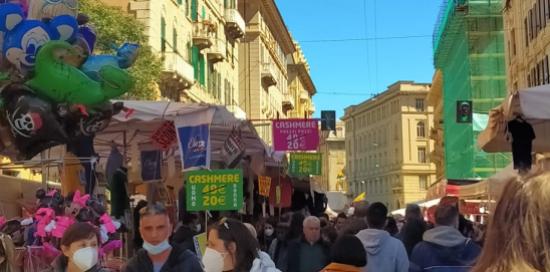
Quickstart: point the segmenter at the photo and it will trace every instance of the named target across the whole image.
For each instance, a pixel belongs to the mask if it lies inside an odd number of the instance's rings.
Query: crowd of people
[[[150,272],[192,271],[221,272],[225,271],[270,272],[282,271],[297,272],[323,272],[380,271],[384,272],[427,271],[495,271],[550,271],[550,241],[548,233],[550,222],[547,215],[550,208],[550,175],[541,175],[536,177],[512,179],[508,182],[497,205],[485,235],[479,232],[482,228],[465,219],[460,213],[459,201],[451,197],[444,197],[435,209],[434,222],[426,222],[420,208],[416,205],[408,205],[404,218],[388,217],[388,208],[383,204],[362,202],[355,205],[353,215],[340,214],[331,220],[326,215],[316,216],[310,215],[304,210],[283,214],[278,220],[270,218],[256,222],[244,223],[238,219],[226,217],[214,221],[205,228],[196,214],[185,215],[177,226],[173,225],[165,208],[161,204],[140,205],[137,227],[141,244],[136,244],[138,250],[124,266],[123,271],[131,272],[144,271]],[[99,272],[108,271],[101,265],[99,248],[101,239],[97,227],[87,223],[75,223],[67,229],[60,242],[62,253],[54,262],[54,272]],[[199,252],[193,237],[203,231],[207,232],[207,243],[205,252]]]

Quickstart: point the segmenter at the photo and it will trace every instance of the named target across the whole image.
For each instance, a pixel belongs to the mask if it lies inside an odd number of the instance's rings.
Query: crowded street
[[[550,141],[550,62],[550,0],[432,0],[424,2],[397,0],[0,0],[0,272],[550,272]]]

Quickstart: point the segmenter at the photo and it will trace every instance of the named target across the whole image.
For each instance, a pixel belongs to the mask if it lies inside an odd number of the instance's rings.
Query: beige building
[[[534,0],[508,0],[504,1],[504,22],[506,51],[507,81],[508,85],[511,90],[520,90],[529,87],[541,85],[550,83],[550,70],[549,66],[550,42],[550,4],[548,1]]]
[[[399,81],[388,87],[386,91],[360,104],[346,108],[343,120],[345,124],[346,152],[347,161],[346,166],[346,178],[349,184],[350,191],[354,196],[366,191],[368,202],[381,202],[387,205],[390,210],[402,208],[408,203],[425,199],[427,189],[430,183],[436,179],[435,172],[435,165],[429,161],[429,154],[435,148],[429,137],[429,132],[433,125],[433,107],[427,105],[426,98],[430,90],[430,85],[417,83],[409,81]]]
[[[289,89],[283,100],[283,110],[286,114],[288,118],[311,118],[315,111],[315,107],[311,97],[316,94],[316,89],[310,75],[310,68],[306,59],[300,46],[295,42],[296,50],[288,62],[288,75]]]
[[[440,70],[436,70],[432,81],[432,85],[429,93],[427,99],[428,106],[433,107],[433,114],[434,124],[430,131],[430,138],[434,143],[434,148],[430,154],[430,161],[436,166],[436,179],[431,181],[430,186],[444,179],[445,179],[445,160],[444,137],[444,133],[443,98],[442,94],[443,86],[443,78]]]
[[[337,122],[335,131],[322,131],[321,135],[319,151],[322,155],[322,174],[319,178],[320,184],[325,191],[336,192],[342,192],[347,193],[348,189],[344,175],[346,158],[345,141],[345,135],[344,122]]]
[[[261,138],[265,140],[268,145],[272,143],[271,120],[292,116],[292,112],[307,109],[311,115],[311,96],[315,91],[313,84],[309,75],[309,68],[302,53],[293,40],[274,1],[275,0],[250,0],[239,3],[239,11],[244,17],[246,24],[246,35],[239,49],[239,61],[240,69],[239,78],[240,96],[239,105],[246,111],[248,119],[253,121]],[[309,91],[307,97],[301,98],[301,90]]]
[[[239,40],[244,37],[245,23],[237,8],[237,0],[157,0],[153,1],[141,0],[102,0],[107,4],[119,6],[131,13],[146,26],[145,30],[149,40],[149,45],[164,59],[164,72],[159,84],[162,97],[175,101],[194,102],[201,102],[226,105],[240,118],[246,118],[244,111],[238,107],[239,95],[239,52],[238,48]]]

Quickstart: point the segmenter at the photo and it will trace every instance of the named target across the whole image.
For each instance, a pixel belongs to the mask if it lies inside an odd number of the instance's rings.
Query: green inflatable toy
[[[108,65],[101,68],[99,72],[99,81],[92,80],[87,75],[77,68],[64,62],[63,58],[66,54],[62,52],[74,53],[74,49],[71,44],[61,41],[50,41],[41,47],[36,56],[35,74],[26,84],[34,90],[38,95],[47,99],[55,103],[67,103],[88,106],[95,106],[109,100],[120,96],[130,90],[134,84],[132,77],[124,70],[120,68]]]

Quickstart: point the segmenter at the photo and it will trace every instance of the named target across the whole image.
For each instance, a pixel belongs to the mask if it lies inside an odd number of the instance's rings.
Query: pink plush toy
[[[51,225],[54,218],[55,214],[54,210],[50,208],[41,208],[36,212],[35,217],[37,221],[37,228],[35,236],[40,237],[46,237],[47,235],[47,226]]]
[[[87,194],[85,195],[81,195],[80,191],[76,191],[73,197],[72,203],[71,203],[70,207],[66,207],[65,214],[74,218],[76,217],[82,208],[86,207],[87,202],[90,198],[91,197]]]
[[[62,238],[64,233],[68,227],[74,223],[74,219],[71,218],[67,216],[57,216],[56,219],[56,224],[55,228],[52,232],[52,235],[57,238]]]
[[[120,240],[112,240],[103,246],[100,251],[100,255],[103,256],[104,256],[118,249],[122,248],[122,241]]]
[[[111,234],[116,232],[116,227],[112,220],[112,218],[106,213],[100,217],[100,223],[104,226],[106,231]]]

